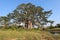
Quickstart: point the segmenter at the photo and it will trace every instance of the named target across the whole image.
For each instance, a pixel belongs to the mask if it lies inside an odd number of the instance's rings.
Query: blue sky
[[[54,24],[60,23],[60,0],[0,0],[0,16],[5,16],[9,13],[13,11],[19,4],[26,3],[31,3],[37,6],[39,6],[43,7],[46,11],[52,9],[53,14],[49,17],[49,20],[51,20],[55,21]]]

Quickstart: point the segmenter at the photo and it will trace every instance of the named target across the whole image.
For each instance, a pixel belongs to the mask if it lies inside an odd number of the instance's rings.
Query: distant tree
[[[49,20],[50,25],[52,28],[52,24],[55,22],[53,21]]]
[[[60,28],[60,24],[57,24],[56,27]]]
[[[8,17],[4,16],[2,16],[1,18],[0,16],[0,21],[3,21],[4,25],[4,28],[6,28],[9,20]]]
[[[55,22],[50,20],[47,22],[50,23],[49,29],[50,28],[54,28],[54,26],[52,24]]]

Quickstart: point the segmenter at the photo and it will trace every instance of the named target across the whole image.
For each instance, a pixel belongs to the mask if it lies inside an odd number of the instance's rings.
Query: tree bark
[[[25,25],[26,28],[28,29],[32,29],[32,22],[30,20],[26,20]]]
[[[6,28],[7,26],[6,22],[4,22],[4,27],[2,28]]]
[[[32,23],[29,19],[28,24],[28,29],[32,29]]]

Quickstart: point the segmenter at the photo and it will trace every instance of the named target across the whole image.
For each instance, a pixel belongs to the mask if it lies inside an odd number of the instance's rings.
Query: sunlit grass
[[[8,29],[10,30],[0,30],[0,40],[54,40],[53,36],[51,36],[53,35],[48,32],[39,30],[33,30],[35,29],[29,30],[24,30],[26,29],[18,30],[12,30]]]

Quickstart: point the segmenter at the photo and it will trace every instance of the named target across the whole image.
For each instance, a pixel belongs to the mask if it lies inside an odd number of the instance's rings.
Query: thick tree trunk
[[[52,23],[50,25],[52,28]]]
[[[25,23],[25,28],[28,28],[28,20],[26,20]]]
[[[32,22],[30,20],[26,20],[25,25],[26,28],[28,29],[32,29]]]
[[[28,24],[28,29],[32,29],[32,23],[29,19]]]
[[[7,26],[7,25],[5,21],[3,29],[4,28],[8,27]]]

